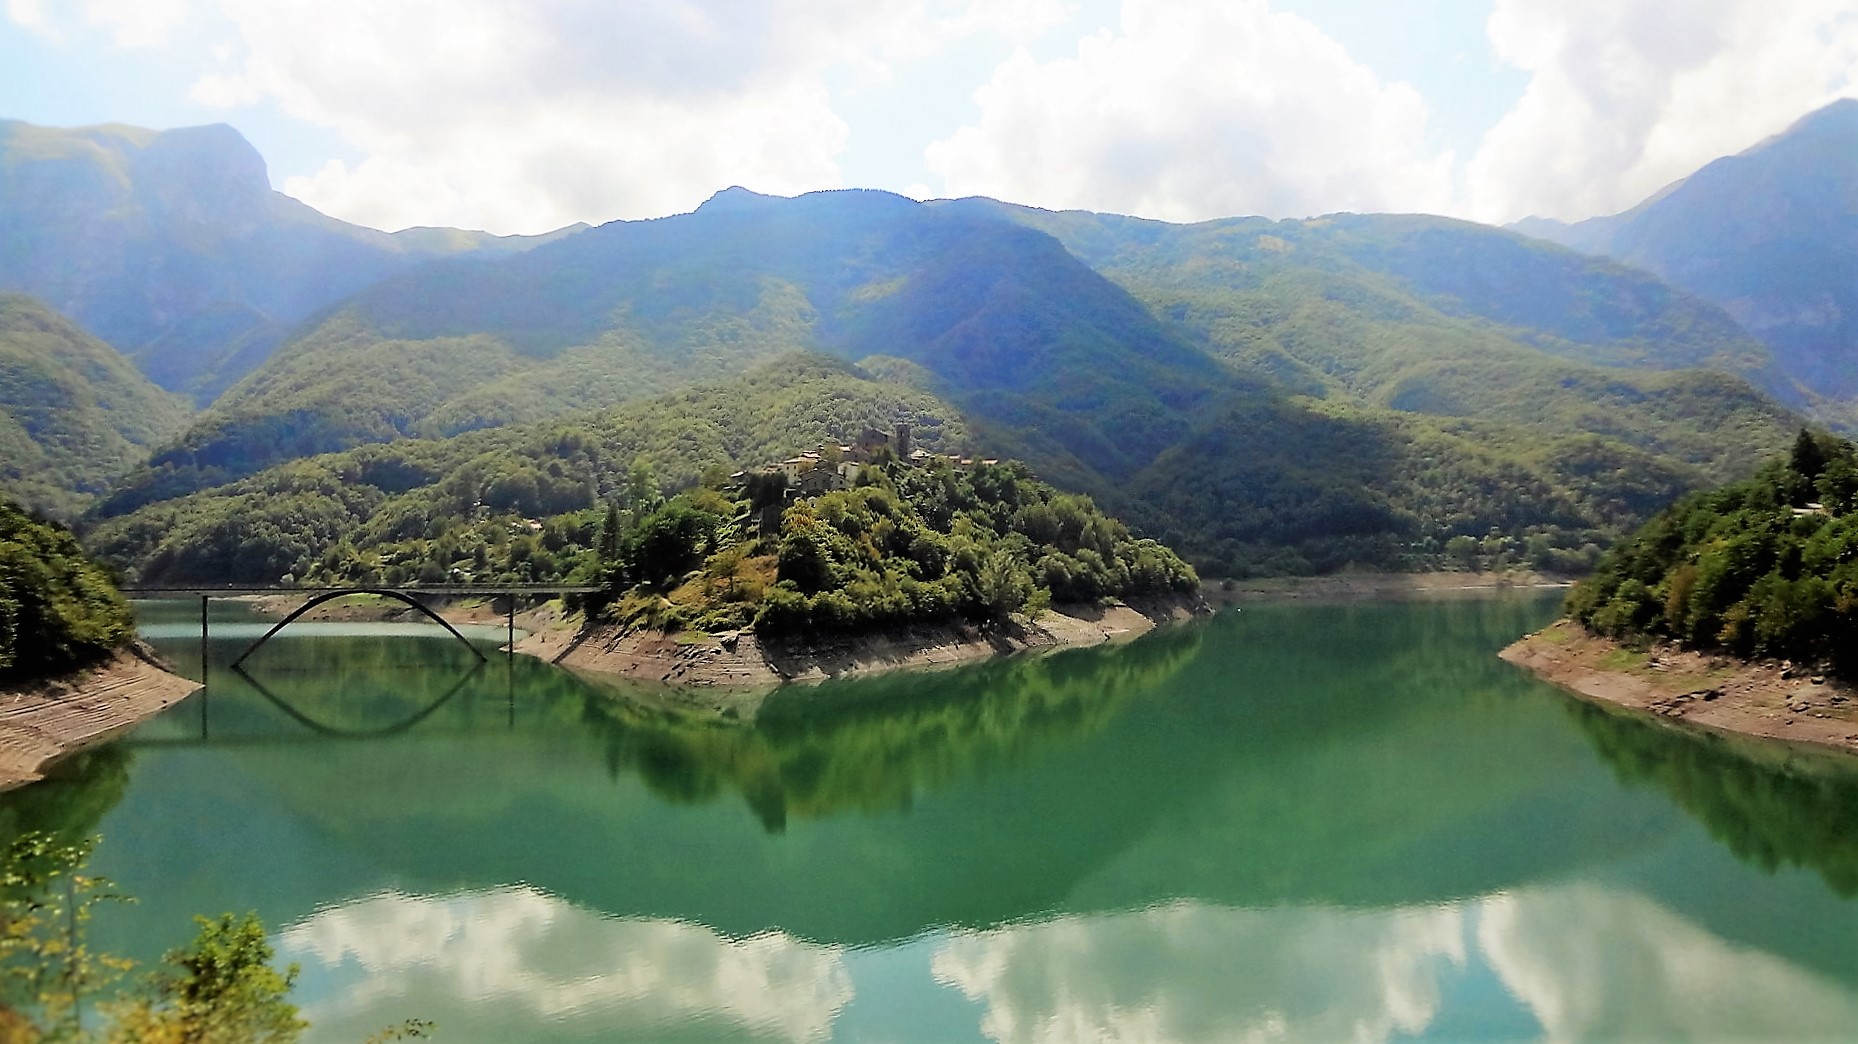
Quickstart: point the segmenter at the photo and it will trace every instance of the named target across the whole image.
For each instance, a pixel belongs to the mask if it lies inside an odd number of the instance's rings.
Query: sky
[[[159,128],[225,122],[239,129],[267,159],[273,186],[339,218],[383,229],[440,224],[510,234],[684,212],[731,184],[783,195],[824,188],[879,187],[921,198],[984,195],[1047,208],[1087,208],[1184,222],[1236,215],[1302,217],[1339,211],[1429,212],[1503,224],[1531,214],[1571,220],[1620,211],[1714,158],[1747,148],[1829,101],[1858,94],[1858,0],[356,0],[0,0],[0,116],[56,127],[112,122]]]

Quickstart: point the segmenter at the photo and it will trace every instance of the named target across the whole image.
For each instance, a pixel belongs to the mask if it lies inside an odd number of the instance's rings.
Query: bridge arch
[[[400,591],[386,588],[358,588],[330,590],[312,598],[275,625],[239,656],[231,666],[237,668],[258,649],[284,628],[318,605],[336,598],[359,594],[375,595],[399,601],[417,610],[434,622],[443,627],[476,655],[481,662],[489,660],[456,627],[413,597]]]

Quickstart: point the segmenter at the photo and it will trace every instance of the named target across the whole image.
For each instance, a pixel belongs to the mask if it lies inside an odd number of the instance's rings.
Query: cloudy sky
[[[120,122],[157,127],[230,122],[266,155],[275,186],[335,216],[385,229],[432,223],[513,232],[685,211],[732,183],[780,195],[843,185],[884,188],[922,197],[986,195],[1053,208],[1082,207],[1184,221],[1245,213],[1284,217],[1339,211],[1428,211],[1502,222],[1533,213],[1572,219],[1620,210],[1714,157],[1743,149],[1829,100],[1858,94],[1858,0],[797,0],[0,0],[0,115],[52,126]]]

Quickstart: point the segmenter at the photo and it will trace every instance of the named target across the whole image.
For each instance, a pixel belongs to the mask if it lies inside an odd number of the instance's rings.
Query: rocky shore
[[[59,677],[0,687],[0,791],[39,781],[46,770],[63,758],[104,742],[163,711],[199,689],[199,684],[169,672],[146,647],[137,643],[99,665]]]
[[[1659,645],[1639,651],[1590,633],[1564,619],[1503,649],[1500,656],[1582,696],[1711,729],[1823,746],[1858,753],[1858,690],[1804,667],[1773,661],[1751,662]]]

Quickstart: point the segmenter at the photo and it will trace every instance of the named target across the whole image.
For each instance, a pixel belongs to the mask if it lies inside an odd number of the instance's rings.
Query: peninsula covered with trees
[[[1594,633],[1625,640],[1665,639],[1689,649],[1722,651],[1743,658],[1768,657],[1823,665],[1848,678],[1858,671],[1858,493],[1858,451],[1846,440],[1802,430],[1789,454],[1769,462],[1753,478],[1682,499],[1604,555],[1594,575],[1576,586],[1568,601],[1568,614]]]
[[[636,500],[628,513],[610,506],[602,526],[599,567],[617,598],[611,609],[617,621],[673,630],[689,625],[712,632],[750,626],[766,634],[857,629],[927,620],[991,621],[1058,603],[1088,603],[1110,598],[1180,596],[1196,592],[1199,581],[1192,568],[1156,540],[1135,538],[1123,524],[1103,514],[1087,496],[1059,492],[1016,463],[907,452],[907,441],[868,432],[854,446],[835,446],[732,477],[726,487],[693,489],[663,502]]]

